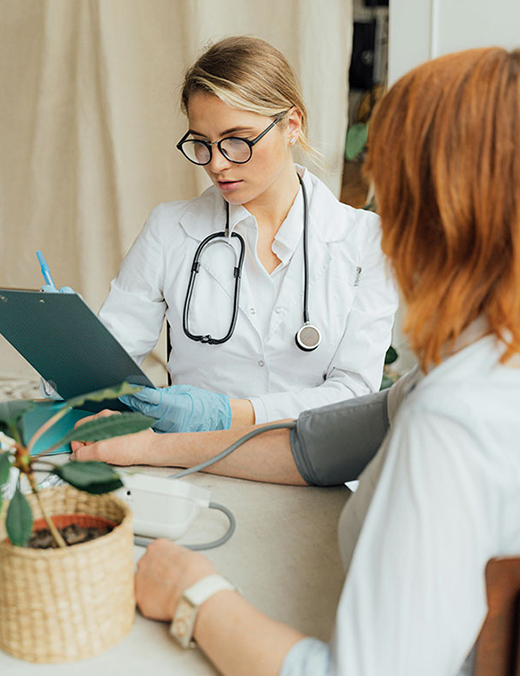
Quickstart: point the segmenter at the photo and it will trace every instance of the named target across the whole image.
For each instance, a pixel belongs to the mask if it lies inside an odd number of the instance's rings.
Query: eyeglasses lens
[[[248,161],[251,156],[251,148],[246,142],[238,138],[226,138],[221,141],[220,146],[223,153],[229,160],[240,163]]]
[[[210,159],[210,149],[205,144],[198,141],[188,140],[181,145],[184,153],[192,162],[203,165],[208,163]]]

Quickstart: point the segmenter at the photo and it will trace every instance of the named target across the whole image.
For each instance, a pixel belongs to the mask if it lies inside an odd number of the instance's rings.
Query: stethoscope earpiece
[[[321,333],[318,328],[306,322],[295,335],[295,342],[299,348],[305,351],[313,351],[321,344]]]

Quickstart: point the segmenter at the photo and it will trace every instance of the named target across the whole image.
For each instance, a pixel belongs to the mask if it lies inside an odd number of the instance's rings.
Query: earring
[[[293,137],[290,139],[290,143],[291,145],[295,143],[296,139],[297,138]]]

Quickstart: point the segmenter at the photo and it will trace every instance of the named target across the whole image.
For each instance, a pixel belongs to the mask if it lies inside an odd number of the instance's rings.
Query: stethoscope
[[[232,336],[235,329],[238,313],[240,286],[245,250],[245,243],[243,237],[238,233],[234,232],[230,233],[229,222],[229,203],[225,201],[226,209],[226,225],[224,231],[211,234],[202,241],[195,252],[183,312],[183,329],[186,336],[194,341],[216,345],[226,343]],[[233,250],[236,264],[234,268],[235,286],[234,290],[233,311],[229,330],[223,338],[214,338],[208,334],[197,335],[190,332],[188,324],[188,318],[196,277],[200,269],[200,257],[206,248],[216,243],[218,241],[222,241]],[[295,336],[296,345],[303,351],[313,351],[318,347],[321,341],[321,334],[318,328],[310,323],[308,309],[308,254],[307,247],[308,209],[306,189],[300,176],[298,177],[302,190],[304,212],[303,221],[304,284],[303,317],[304,323]],[[231,243],[231,237],[236,237],[240,245],[240,253]]]

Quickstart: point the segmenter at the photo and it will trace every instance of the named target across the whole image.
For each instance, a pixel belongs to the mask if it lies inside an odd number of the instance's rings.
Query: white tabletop
[[[337,525],[340,512],[350,492],[347,488],[318,488],[277,486],[196,473],[187,480],[212,491],[211,499],[231,509],[237,519],[237,528],[232,538],[220,548],[205,552],[221,573],[238,585],[245,597],[272,618],[287,623],[308,634],[328,641],[333,627],[335,611],[344,579],[337,541]],[[145,619],[138,612],[134,628],[119,644],[101,656],[72,664],[35,665],[14,658],[0,651],[0,675],[5,676],[30,676],[34,673],[56,676],[122,674],[126,676],[142,676],[147,673],[157,676],[215,676],[216,672],[199,650],[181,650],[170,637],[167,624]],[[203,510],[180,542],[193,543],[210,541],[224,534],[227,528],[227,518],[215,510]],[[135,561],[146,551],[141,547],[135,547]],[[153,474],[170,474],[171,470],[153,470]]]

